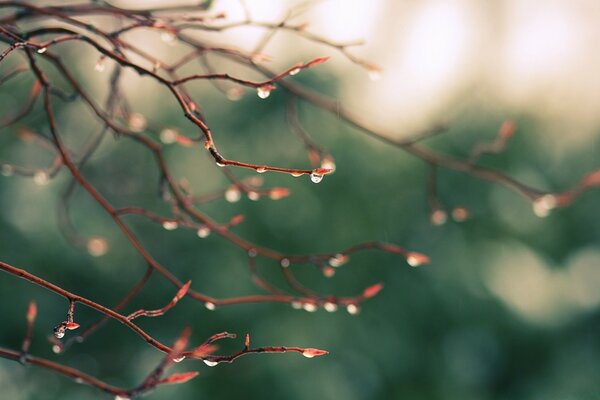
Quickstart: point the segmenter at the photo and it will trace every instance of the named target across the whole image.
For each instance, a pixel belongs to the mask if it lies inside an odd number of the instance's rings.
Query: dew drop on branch
[[[266,172],[267,170],[268,169],[264,166],[261,166],[256,169],[256,172],[261,174]]]
[[[248,198],[249,199],[253,201],[258,201],[260,197],[260,195],[258,192],[254,191],[250,191],[246,193]]]
[[[207,226],[203,226],[197,230],[197,236],[201,238],[205,238],[210,235],[211,231]]]
[[[216,305],[214,303],[210,302],[205,302],[205,304],[204,304],[207,310],[214,311],[216,309]]]
[[[303,175],[305,173],[301,172],[292,172],[291,175],[293,177],[299,177]]]
[[[270,95],[272,89],[269,87],[260,87],[258,88],[257,89],[257,94],[259,98],[264,99],[268,98]]]
[[[352,315],[355,315],[359,313],[360,311],[360,309],[358,305],[354,304],[348,304],[346,307],[347,312]]]
[[[541,218],[547,217],[552,209],[554,209],[557,205],[557,200],[555,196],[551,194],[547,194],[537,198],[533,203],[533,210],[535,215]]]
[[[313,172],[313,173],[310,174],[310,178],[313,183],[319,183],[322,181],[323,177],[323,175],[322,174],[318,174]]]
[[[164,221],[162,224],[162,226],[165,230],[170,231],[174,230],[178,228],[178,223],[175,221]]]
[[[174,129],[170,128],[166,128],[160,131],[160,139],[162,143],[167,144],[171,144],[176,142],[179,135],[178,131]]]
[[[240,191],[237,187],[233,186],[229,188],[226,191],[224,196],[227,202],[232,203],[238,202],[241,198],[241,193]]]
[[[212,367],[216,366],[218,363],[217,361],[207,360],[209,359],[204,359],[203,361],[207,366]]]
[[[343,254],[339,253],[332,257],[328,260],[329,264],[333,267],[339,267],[343,265],[348,262],[349,258],[349,257]]]
[[[128,125],[131,130],[135,132],[141,132],[145,129],[147,125],[147,121],[144,115],[143,115],[139,113],[131,113],[128,119]]]
[[[36,171],[33,176],[34,183],[41,186],[48,184],[49,180],[49,176],[47,172],[42,170],[38,171]]]
[[[302,307],[302,303],[298,301],[292,301],[291,304],[292,308],[297,309],[301,309]]]
[[[116,395],[115,398],[115,400],[130,400],[130,398],[126,396],[122,395]]]
[[[289,73],[289,75],[293,76],[298,74],[301,70],[300,68],[296,68],[292,69]]]
[[[186,356],[181,356],[179,357],[173,358],[172,361],[176,363],[179,363],[183,361],[184,359],[185,361]]]
[[[308,302],[303,304],[303,309],[308,312],[313,312],[317,311],[318,308],[316,304]]]
[[[446,223],[447,219],[447,214],[444,210],[440,209],[437,209],[431,213],[430,220],[432,224],[436,226],[440,226]]]
[[[338,307],[337,304],[336,304],[332,302],[326,302],[324,305],[324,309],[328,312],[333,312],[337,311]]]
[[[38,49],[37,52],[38,54],[42,54],[46,52],[47,51],[47,47],[42,47]]]
[[[290,260],[287,258],[282,258],[280,261],[280,263],[281,267],[286,268],[288,268],[290,264]]]

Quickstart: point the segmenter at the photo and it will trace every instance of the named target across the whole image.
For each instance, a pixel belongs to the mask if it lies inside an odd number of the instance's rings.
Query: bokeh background
[[[241,212],[247,219],[235,231],[256,243],[291,253],[330,252],[364,240],[387,240],[430,255],[432,264],[413,270],[402,259],[373,252],[356,255],[330,279],[311,268],[296,268],[303,282],[326,293],[352,294],[375,282],[385,282],[385,288],[354,317],[343,311],[309,313],[279,304],[252,304],[208,310],[186,299],[162,318],[138,320],[142,327],[164,342],[171,342],[186,324],[198,341],[220,331],[251,333],[254,345],[285,344],[329,349],[330,356],[309,360],[293,354],[245,357],[232,364],[209,368],[200,362],[186,361],[171,370],[200,370],[201,376],[188,384],[162,387],[150,395],[151,399],[217,398],[222,399],[598,399],[600,395],[600,246],[600,191],[591,190],[570,207],[553,211],[545,218],[536,217],[530,204],[505,189],[455,172],[439,171],[439,198],[446,207],[468,207],[469,220],[432,226],[426,194],[427,166],[397,149],[375,142],[326,112],[301,103],[300,118],[307,131],[334,156],[338,171],[318,184],[277,174],[264,174],[265,185],[289,187],[293,196],[277,201],[212,202],[200,208],[221,221]],[[593,1],[338,1],[315,2],[297,21],[309,22],[308,29],[338,42],[366,39],[353,53],[383,67],[378,81],[332,49],[279,33],[265,50],[275,70],[317,56],[332,55],[330,63],[290,78],[330,95],[386,132],[401,138],[440,122],[448,122],[447,132],[424,143],[439,152],[466,158],[474,144],[492,140],[503,120],[513,118],[519,129],[502,154],[483,158],[481,162],[546,191],[563,190],[599,165],[600,86],[598,53],[600,5]],[[143,273],[146,266],[102,210],[81,189],[76,192],[71,216],[82,235],[106,237],[110,251],[98,258],[70,245],[57,229],[56,210],[69,177],[65,170],[44,186],[20,176],[0,177],[0,259],[106,305],[114,304]],[[53,355],[46,337],[67,312],[65,300],[4,273],[0,277],[0,346],[19,348],[24,332],[27,303],[34,298],[40,307],[31,353],[71,365],[116,385],[135,386],[163,356],[115,321],[62,356]],[[206,82],[189,86],[209,120],[220,149],[229,158],[286,166],[309,166],[305,153],[285,122],[285,93],[277,89],[264,101],[251,92],[232,102]],[[190,230],[167,231],[145,220],[130,216],[127,221],[155,257],[196,289],[218,297],[255,293],[242,251],[214,235],[201,240]],[[107,138],[84,172],[115,205],[141,205],[166,214],[168,209],[157,196],[158,175],[151,154],[130,141]],[[46,371],[0,359],[0,397],[10,399],[100,399],[107,395]],[[128,70],[124,87],[135,111],[147,117],[149,126],[169,126],[183,133],[197,134],[163,89]],[[167,145],[167,159],[177,177],[186,177],[194,193],[208,193],[227,187],[227,182],[207,154],[195,148]],[[40,109],[16,127],[0,131],[0,161],[39,169],[47,166],[53,154],[14,134],[23,127],[48,132]],[[102,74],[93,70],[99,56],[81,44],[66,44],[59,48],[100,100],[105,99],[111,64]],[[60,107],[57,118],[67,142],[75,146],[96,130],[98,123],[79,105]],[[156,275],[128,309],[160,307],[172,297],[174,289]],[[1,113],[14,112],[26,97],[32,76],[24,76],[0,87]],[[200,37],[249,49],[263,36],[261,29],[245,28]],[[256,20],[277,21],[297,1],[245,1]],[[180,51],[152,32],[133,33],[128,38],[168,60]],[[232,21],[244,17],[238,1],[223,0],[213,3],[212,12],[226,11]],[[77,320],[84,325],[96,319],[96,313],[78,306]],[[261,268],[276,280],[277,265],[261,260]],[[21,60],[13,55],[0,65],[0,73]],[[231,65],[214,60],[219,69],[236,73]],[[236,349],[240,341],[223,345],[223,351]],[[199,71],[201,65],[192,63],[187,72]],[[239,178],[253,175],[244,171],[234,171]],[[113,2],[124,7],[140,3]]]

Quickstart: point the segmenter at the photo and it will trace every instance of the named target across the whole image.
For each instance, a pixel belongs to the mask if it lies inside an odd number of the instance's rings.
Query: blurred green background
[[[439,198],[449,210],[457,206],[469,208],[469,220],[432,226],[426,197],[427,165],[401,151],[371,140],[330,114],[301,103],[299,116],[304,126],[334,157],[338,170],[318,184],[273,173],[264,174],[264,186],[290,187],[292,196],[276,201],[265,198],[255,202],[243,197],[237,204],[219,200],[199,207],[221,222],[240,212],[247,220],[234,230],[249,241],[291,254],[333,252],[360,241],[386,240],[431,256],[431,264],[414,270],[401,258],[375,252],[357,254],[330,279],[311,267],[294,267],[301,281],[325,294],[351,295],[376,282],[385,282],[385,288],[354,317],[343,311],[310,313],[280,304],[249,304],[209,310],[186,298],[163,317],[139,319],[139,325],[166,344],[173,341],[184,326],[191,325],[196,343],[219,331],[250,333],[253,345],[291,345],[329,349],[329,356],[309,360],[295,354],[250,356],[213,368],[188,359],[170,371],[200,370],[201,376],[187,384],[159,387],[149,399],[236,398],[287,399],[599,399],[600,319],[600,190],[590,190],[568,208],[553,210],[547,218],[535,217],[530,204],[504,189],[454,172],[439,170]],[[98,258],[68,244],[57,228],[56,209],[70,177],[64,169],[47,186],[36,185],[30,177],[0,176],[0,259],[105,305],[113,305],[143,275],[146,265],[99,206],[79,187],[74,196],[72,218],[80,234],[106,236],[110,250]],[[587,124],[585,139],[579,139],[577,126],[568,132],[575,144],[563,145],[565,139],[548,134],[546,121],[530,110],[523,111],[464,91],[453,105],[437,113],[436,118],[451,121],[447,132],[423,144],[445,154],[465,158],[474,144],[493,140],[502,121],[510,116],[519,128],[503,154],[483,157],[482,162],[543,190],[563,190],[597,167],[600,144],[597,126]],[[19,348],[25,329],[25,313],[29,300],[36,299],[39,310],[31,353],[73,366],[115,385],[135,387],[163,356],[122,325],[111,321],[100,331],[62,355],[54,355],[46,338],[67,313],[64,299],[13,276],[0,274],[0,346]],[[266,101],[250,93],[234,103],[207,84],[190,85],[215,134],[216,143],[227,158],[290,167],[310,167],[302,147],[285,123],[285,92],[276,89]],[[217,236],[201,239],[188,229],[169,230],[132,215],[125,219],[156,259],[168,267],[182,280],[193,279],[193,288],[219,298],[260,292],[251,283],[244,252]],[[83,172],[115,206],[140,205],[167,215],[170,210],[157,195],[158,174],[151,154],[130,140],[108,137]],[[106,399],[102,392],[40,369],[0,359],[1,399]],[[225,189],[228,183],[204,150],[165,144],[167,160],[177,178],[186,177],[194,195]],[[156,93],[150,101],[135,103],[134,110],[147,116],[149,126],[165,126],[196,135],[165,91],[130,73],[125,81],[129,90]],[[15,127],[0,131],[0,162],[43,169],[51,160],[53,154],[21,139]],[[75,147],[100,126],[80,104],[58,106],[58,124],[68,144]],[[294,80],[346,101],[362,95],[342,85],[349,79],[332,66],[300,73]],[[110,68],[100,77],[92,75],[97,56],[82,45],[61,46],[62,55],[79,60],[78,74],[92,86],[99,102],[104,100]],[[174,289],[156,274],[126,310],[159,308],[172,298]],[[0,87],[0,103],[3,114],[17,110],[26,97],[33,77],[25,75]],[[49,134],[39,104],[34,113],[17,125]],[[98,318],[96,313],[78,305],[75,319],[84,326]],[[261,270],[278,282],[277,264],[259,258]],[[221,352],[234,351],[242,346],[242,339],[222,344]],[[388,130],[407,132],[403,124],[389,121]],[[0,64],[1,72],[20,61],[17,56]],[[239,178],[253,175],[247,171],[233,170]]]

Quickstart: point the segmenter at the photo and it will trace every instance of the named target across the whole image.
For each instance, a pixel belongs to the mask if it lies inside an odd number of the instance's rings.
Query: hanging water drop
[[[212,367],[216,366],[218,363],[217,361],[207,360],[209,359],[204,359],[203,361],[207,366]]]
[[[260,196],[260,195],[258,192],[254,191],[250,191],[246,193],[249,200],[255,201],[259,200]]]
[[[183,361],[186,357],[187,356],[182,356],[174,358],[171,360],[176,363],[179,363]]]
[[[162,224],[162,226],[165,230],[170,231],[174,230],[178,228],[178,223],[175,221],[164,221]]]
[[[347,312],[352,315],[355,315],[359,313],[360,311],[360,309],[358,305],[354,304],[348,304],[346,308]]]
[[[216,160],[216,165],[219,167],[225,167],[226,165],[227,164],[217,161]]]
[[[299,177],[305,174],[302,172],[295,171],[291,173],[291,176],[294,177]]]
[[[214,311],[216,309],[216,305],[214,303],[210,302],[205,302],[205,305],[206,309],[211,310],[209,311]]]
[[[241,198],[241,193],[240,191],[237,187],[233,186],[229,188],[228,188],[225,193],[225,198],[227,202],[233,203],[238,202]]]
[[[270,95],[272,89],[268,86],[264,86],[266,87],[261,87],[257,88],[257,94],[259,98],[264,99],[268,98]]]
[[[281,267],[286,268],[288,268],[290,264],[290,260],[287,258],[282,258],[280,261],[280,263]]]
[[[298,74],[301,70],[300,68],[296,68],[292,69],[289,73],[289,75],[293,76]]]
[[[302,307],[302,303],[298,301],[292,301],[291,304],[292,308],[297,309],[301,309]]]
[[[313,173],[310,174],[310,178],[313,183],[319,183],[322,181],[323,177],[323,175],[322,174],[318,174],[313,172]]]
[[[551,194],[547,194],[539,197],[533,202],[533,210],[535,215],[541,218],[547,217],[552,209],[554,209],[557,205],[557,200],[555,196]]]
[[[47,47],[42,47],[38,49],[37,52],[38,54],[42,54],[46,52],[47,51]]]
[[[308,312],[313,312],[317,311],[318,308],[316,304],[308,302],[303,304],[303,309]]]
[[[122,395],[116,395],[115,398],[115,400],[130,400],[130,398],[126,396]]]
[[[197,236],[201,238],[205,238],[210,235],[211,231],[207,226],[203,226],[197,230]]]
[[[431,213],[430,219],[432,224],[438,226],[444,225],[447,220],[447,214],[444,210],[440,209],[437,209]]]
[[[52,349],[53,353],[58,354],[61,352],[61,346],[57,344],[56,344],[52,346]]]
[[[417,253],[408,253],[406,256],[406,260],[409,265],[413,267],[417,267],[422,265],[428,262],[429,258],[423,254]]]
[[[332,302],[326,302],[324,305],[324,309],[328,312],[333,312],[337,311],[338,307],[337,304],[336,304]]]
[[[129,115],[128,121],[128,125],[131,130],[135,132],[141,132],[145,129],[147,125],[147,121],[144,115],[143,115],[139,113],[133,113]]]
[[[256,257],[258,254],[257,250],[253,248],[250,248],[247,252],[248,256],[252,258]]]
[[[339,267],[343,265],[348,261],[349,257],[343,254],[339,253],[332,257],[328,260],[329,264],[333,267]]]
[[[267,170],[268,169],[264,166],[261,166],[256,169],[256,172],[261,174],[266,172]]]
[[[322,272],[325,277],[330,278],[334,276],[336,272],[335,269],[335,268],[329,266],[322,268]]]

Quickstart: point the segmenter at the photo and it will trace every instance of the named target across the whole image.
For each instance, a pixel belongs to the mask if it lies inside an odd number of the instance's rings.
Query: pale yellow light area
[[[600,282],[600,251],[592,249],[585,249],[575,255],[562,266],[552,266],[544,259],[524,245],[516,243],[503,243],[486,250],[486,258],[490,260],[484,274],[484,283],[490,291],[509,308],[529,322],[544,325],[553,325],[562,323],[584,312],[596,309],[600,304],[600,293],[598,289]]]

